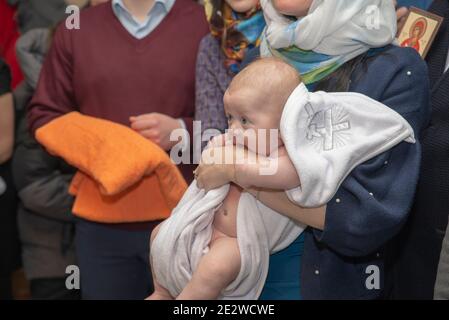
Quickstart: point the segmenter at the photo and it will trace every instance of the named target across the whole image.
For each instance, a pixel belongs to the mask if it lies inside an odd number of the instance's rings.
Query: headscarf
[[[346,62],[366,52],[372,48],[379,48],[390,44],[394,41],[397,29],[396,15],[393,0],[359,0],[355,1],[339,0],[314,0],[306,17],[292,19],[277,12],[273,6],[270,0],[261,0],[261,4],[267,25],[265,29],[261,46],[261,56],[276,56],[282,58],[297,68],[306,84],[316,83],[336,70]]]
[[[206,17],[210,25],[211,34],[219,40],[226,58],[225,65],[231,72],[236,73],[239,71],[239,66],[245,55],[247,50],[260,45],[261,37],[265,24],[263,14],[259,5],[248,12],[244,13],[238,13],[232,10],[230,6],[223,0],[205,0]]]

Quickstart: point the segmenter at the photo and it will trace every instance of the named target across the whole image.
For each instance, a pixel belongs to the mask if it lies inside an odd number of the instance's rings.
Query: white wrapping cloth
[[[198,188],[194,181],[173,212],[171,217],[163,223],[153,243],[150,251],[153,257],[153,271],[158,282],[176,298],[191,278],[203,254],[207,252],[212,233],[212,224],[215,210],[219,207],[229,192],[229,184],[220,188],[206,193]],[[253,300],[258,298],[263,288],[267,276],[270,254],[277,252],[289,246],[303,231],[304,227],[277,213],[256,200],[253,196],[247,193],[242,193],[238,207],[237,224],[238,243],[241,255],[241,269],[237,278],[223,293],[222,299],[236,299]]]
[[[309,93],[303,83],[293,91],[284,109],[281,121],[281,134],[289,155],[297,170],[303,187],[286,192],[291,199],[303,206],[319,206],[331,199],[344,179],[355,166],[391,148],[404,140],[414,142],[413,131],[409,124],[398,114],[389,108],[363,95],[352,93]],[[206,193],[193,182],[170,217],[162,225],[151,247],[154,274],[158,282],[169,291],[172,296],[177,297],[189,281],[197,267],[202,256],[207,252],[212,233],[214,214],[228,194],[229,185]],[[237,235],[241,258],[241,269],[237,278],[222,293],[222,299],[258,299],[265,282],[269,265],[269,256],[289,246],[304,230],[304,226],[298,224],[265,206],[248,193],[243,193],[239,201],[237,217]]]
[[[294,91],[288,100],[284,108],[281,120],[281,135],[290,158],[298,172],[302,187],[287,192],[291,200],[304,207],[319,207],[329,202],[335,194],[343,181],[355,167],[383,153],[405,140],[411,143],[415,142],[413,129],[410,125],[401,115],[384,105],[364,95],[355,93],[330,93],[320,92],[310,93],[302,83]]]

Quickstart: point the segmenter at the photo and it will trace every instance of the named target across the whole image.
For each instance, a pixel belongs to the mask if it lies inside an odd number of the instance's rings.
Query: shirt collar
[[[132,17],[131,13],[128,10],[123,2],[123,0],[113,0],[111,1],[114,12],[117,14],[117,11],[123,11],[127,13],[128,15]],[[162,4],[162,6],[166,11],[167,13],[173,7],[175,0],[155,0],[155,5],[159,3],[160,4]],[[151,14],[152,8],[148,14],[148,16]]]

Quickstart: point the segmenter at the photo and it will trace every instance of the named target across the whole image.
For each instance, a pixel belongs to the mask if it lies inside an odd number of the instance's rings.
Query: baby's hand
[[[198,187],[207,191],[213,190],[226,184],[232,181],[232,178],[234,174],[234,166],[231,160],[230,163],[226,161],[226,154],[233,155],[233,150],[234,146],[215,146],[212,142],[210,147],[203,152],[200,164],[194,172]],[[215,142],[220,141],[219,137]]]

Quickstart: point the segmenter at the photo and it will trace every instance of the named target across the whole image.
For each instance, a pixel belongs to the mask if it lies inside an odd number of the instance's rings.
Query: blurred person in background
[[[73,203],[73,197],[67,192],[75,170],[59,158],[53,157],[46,152],[28,132],[25,114],[19,113],[16,146],[12,162],[13,176],[20,200],[18,208],[18,224],[22,250],[22,259],[26,277],[30,282],[31,299],[80,299],[80,292],[76,290],[67,290],[65,283],[67,266],[76,265],[74,241],[75,231],[75,223],[71,210]],[[43,61],[51,41],[52,29],[39,28],[30,30],[19,38],[16,48],[18,58],[25,76],[24,90],[16,93],[16,108],[23,111],[31,99],[37,84]]]
[[[223,133],[228,127],[228,121],[224,111],[223,96],[233,77],[238,73],[249,51],[258,48],[265,23],[259,0],[236,1],[232,0],[205,0],[205,9],[211,32],[203,38],[200,44],[196,65],[196,84],[195,119],[201,122],[201,136],[206,130],[215,129]],[[207,142],[203,142],[202,148],[206,146]]]
[[[8,66],[10,70],[11,76],[11,88],[14,89],[20,84],[23,78],[15,53],[15,44],[19,36],[19,33],[15,17],[16,12],[16,8],[8,4],[6,0],[0,0],[0,57]]]
[[[32,29],[37,28],[45,28],[54,26],[58,22],[62,20],[66,15],[66,9],[68,5],[76,5],[80,7],[84,7],[87,4],[88,0],[44,0],[46,1],[38,0],[7,0],[10,5],[17,6],[17,19],[20,31],[23,34]]]
[[[17,235],[16,216],[16,209],[17,201],[10,170],[10,159],[13,151],[14,139],[14,114],[13,99],[11,91],[11,77],[9,69],[5,62],[0,59],[0,253],[1,257],[0,262],[0,300],[8,299],[12,299],[11,274],[20,266],[20,257],[19,244]]]
[[[187,128],[191,134],[194,112],[195,63],[200,40],[209,31],[202,8],[192,0],[113,0],[81,11],[81,29],[73,31],[61,26],[56,30],[50,50],[44,63],[40,79],[28,113],[29,126],[33,132],[55,119],[73,111],[129,126],[167,151],[178,142],[170,141],[169,136],[173,129]],[[131,209],[125,221],[115,224],[106,223],[103,219],[90,220],[78,218],[76,226],[76,251],[81,274],[81,288],[83,299],[143,299],[151,293],[152,288],[149,264],[149,239],[152,229],[159,221],[138,222],[133,220],[133,213]],[[188,180],[192,178],[192,167],[181,165],[180,169]]]
[[[421,136],[423,155],[418,186],[409,220],[404,229],[400,234],[399,261],[396,266],[397,270],[394,286],[393,297],[397,299],[407,299],[428,300],[433,299],[435,283],[442,244],[448,223],[449,193],[449,77],[449,66],[449,0],[435,0],[428,11],[443,17],[444,21],[426,58],[429,71],[431,90],[431,104],[432,112],[430,124]]]

